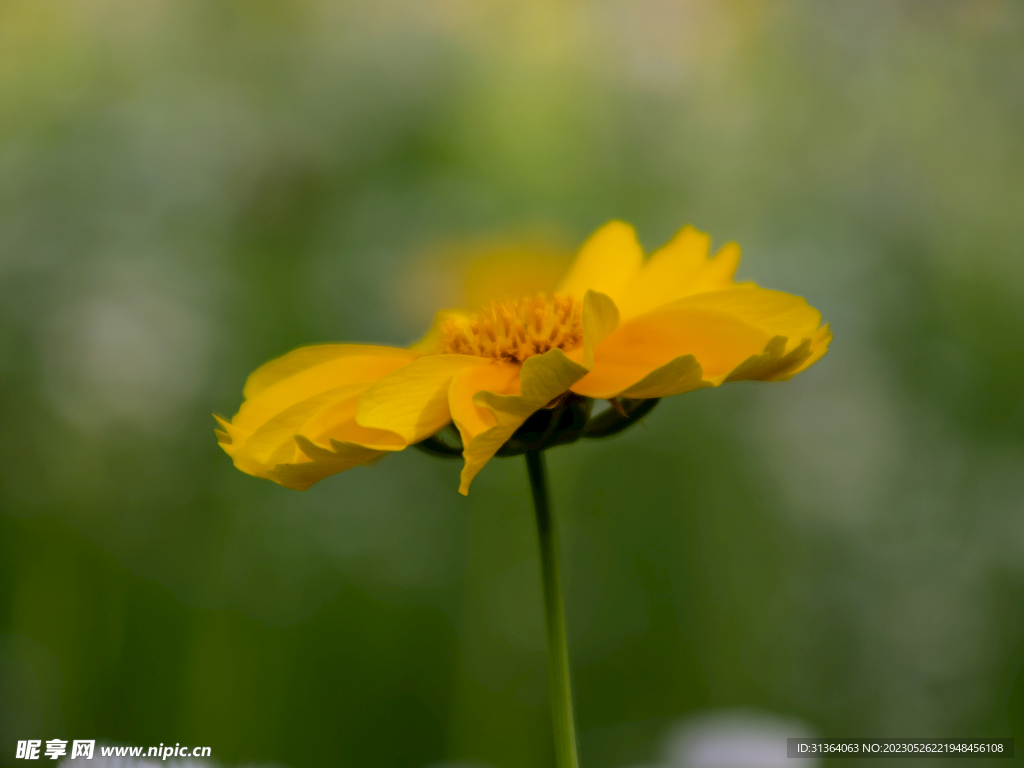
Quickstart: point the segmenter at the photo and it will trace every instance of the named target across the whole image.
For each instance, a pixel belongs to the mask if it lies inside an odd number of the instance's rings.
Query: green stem
[[[553,722],[557,768],[578,768],[577,749],[563,603],[558,562],[557,537],[551,514],[545,463],[542,451],[530,450],[525,453],[536,515],[540,551],[547,639],[549,696]]]

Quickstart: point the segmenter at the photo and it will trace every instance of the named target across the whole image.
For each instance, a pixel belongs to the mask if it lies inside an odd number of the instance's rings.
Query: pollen
[[[571,296],[556,295],[548,297],[541,293],[516,300],[492,301],[490,305],[469,318],[449,319],[441,328],[441,351],[445,354],[461,354],[492,358],[499,361],[520,362],[531,356],[544,353],[553,349],[571,350],[583,343],[582,304]]]

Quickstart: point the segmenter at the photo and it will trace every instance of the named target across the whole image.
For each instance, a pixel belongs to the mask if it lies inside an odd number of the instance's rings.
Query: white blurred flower
[[[58,768],[70,768],[87,765],[91,768],[219,768],[219,763],[211,760],[186,758],[182,759],[172,759],[166,761],[156,758],[111,757],[99,755],[100,748],[97,744],[94,758],[88,760],[80,758],[73,760],[67,758],[58,763]],[[278,764],[247,764],[238,768],[286,768]]]
[[[794,763],[787,757],[787,738],[806,738],[812,735],[807,725],[799,720],[751,710],[723,710],[710,712],[685,719],[671,730],[665,742],[662,761],[646,768],[794,768]],[[805,758],[795,768],[817,768],[817,758]]]
[[[76,766],[87,765],[91,768],[215,768],[216,764],[210,761],[188,759],[163,761],[159,759],[144,759],[125,757],[105,757],[97,754],[91,761],[79,758],[73,760],[69,758],[61,761],[57,768],[72,768]]]

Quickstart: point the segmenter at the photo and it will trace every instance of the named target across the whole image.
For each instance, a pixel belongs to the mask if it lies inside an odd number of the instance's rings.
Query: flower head
[[[243,391],[245,401],[231,422],[219,418],[218,441],[240,470],[301,491],[323,478],[425,440],[452,423],[462,439],[464,464],[459,492],[466,494],[473,478],[534,413],[571,399],[654,399],[742,379],[785,380],[809,366],[825,353],[831,336],[820,315],[803,298],[732,280],[741,252],[730,242],[709,258],[710,237],[688,226],[646,260],[631,226],[614,220],[597,231],[582,247],[572,267],[551,294],[497,297],[477,311],[442,310],[425,338],[408,349],[345,343],[302,347],[262,366],[249,377]]]

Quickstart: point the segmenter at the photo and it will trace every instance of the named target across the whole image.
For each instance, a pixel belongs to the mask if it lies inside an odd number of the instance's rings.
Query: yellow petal
[[[821,324],[821,314],[802,298],[791,294],[761,288],[747,284],[729,289],[702,293],[688,297],[681,302],[687,306],[703,308],[726,312],[762,330],[771,336],[782,336],[787,338],[786,352],[791,351],[817,332]]]
[[[273,417],[237,445],[221,445],[234,459],[236,467],[252,475],[269,478],[290,488],[305,489],[296,477],[321,479],[328,475],[377,458],[385,451],[402,449],[407,444],[399,436],[389,432],[364,428],[355,423],[354,416],[359,397],[368,386],[364,383],[341,387],[294,405]],[[317,467],[308,466],[312,454],[305,446],[315,446],[315,441],[327,446],[345,441],[350,448],[343,456],[320,462]]]
[[[301,436],[297,436],[296,441],[301,450],[301,460],[276,465],[265,476],[285,487],[297,490],[306,490],[312,485],[328,476],[360,465],[372,463],[387,454],[358,445],[331,440],[331,450],[313,444]]]
[[[688,225],[680,230],[669,243],[653,253],[650,258],[642,267],[625,291],[621,301],[621,310],[624,316],[629,317],[645,312],[679,298],[679,293],[707,263],[710,237]]]
[[[277,465],[308,462],[308,458],[298,448],[295,439],[309,423],[314,425],[314,439],[362,439],[394,449],[405,445],[397,435],[367,430],[354,423],[354,410],[358,396],[374,381],[417,358],[417,354],[408,350],[362,345],[321,345],[296,350],[263,366],[250,376],[245,388],[247,398],[231,423],[219,418],[218,440],[239,469],[257,477],[272,477]]]
[[[471,481],[496,452],[529,416],[565,392],[586,373],[587,369],[569,359],[561,350],[556,349],[527,359],[522,365],[519,377],[519,394],[489,391],[483,386],[472,396],[472,405],[490,413],[490,417],[477,415],[476,419],[463,417],[462,414],[471,414],[470,405],[463,401],[453,407],[453,413],[457,410],[464,425],[472,424],[474,428],[487,427],[484,431],[471,434],[468,442],[464,439],[464,467],[461,474],[460,494],[467,494]],[[473,390],[473,383],[467,382],[461,391],[463,395]]]
[[[723,245],[686,291],[683,295],[690,295],[702,292],[727,288],[735,286],[734,275],[739,265],[741,257],[741,247],[732,241]]]
[[[450,410],[452,419],[459,431],[464,446],[470,444],[476,436],[496,425],[497,421],[492,411],[475,403],[473,399],[478,392],[486,391],[498,394],[514,394],[520,392],[520,364],[496,361],[489,365],[464,368],[454,376],[448,393]]]
[[[572,387],[574,392],[596,398],[610,398],[623,393],[656,370],[678,358],[692,355],[702,369],[704,379],[723,377],[746,358],[763,350],[770,337],[759,329],[725,312],[685,306],[682,302],[676,302],[624,323],[595,350],[595,365],[591,372]]]
[[[249,376],[243,390],[243,396],[247,399],[252,399],[269,388],[289,379],[292,387],[312,384],[309,395],[344,384],[373,379],[377,365],[388,366],[388,360],[400,360],[409,362],[419,356],[406,350],[380,346],[355,344],[326,344],[298,348],[263,365]],[[328,382],[327,386],[321,386],[322,382]]]
[[[596,346],[615,330],[619,324],[619,312],[613,300],[606,295],[589,289],[584,296],[582,315],[583,333],[584,342],[582,360],[583,365],[589,369],[594,366],[594,350]]]
[[[574,392],[599,399],[619,395],[639,397],[667,396],[698,387],[691,364],[677,359],[692,356],[701,371],[703,384],[716,386],[725,380],[750,379],[776,380],[789,377],[824,353],[829,339],[827,329],[819,329],[820,314],[799,297],[746,285],[725,290],[695,294],[629,320],[596,348],[594,369],[573,387]]]
[[[341,404],[355,403],[360,395],[366,388],[366,384],[356,384],[337,388],[297,403],[275,415],[250,434],[244,445],[245,454],[250,458],[266,466],[273,466],[279,463],[292,461],[296,459],[299,449],[295,442],[295,438],[305,424],[324,409]]]
[[[739,262],[740,250],[735,243],[727,243],[713,259],[708,259],[710,237],[688,225],[679,231],[673,239],[651,256],[625,290],[619,305],[623,318],[630,318],[695,293],[723,288],[733,285],[733,275]]]
[[[236,427],[218,415],[213,415],[222,429],[215,430],[219,445],[232,459],[236,468],[248,474],[258,477],[266,477],[267,467],[251,457],[244,450],[250,432]]]
[[[587,290],[591,289],[607,295],[617,301],[640,268],[643,260],[643,252],[632,226],[619,221],[612,221],[597,230],[583,245],[573,266],[560,285],[558,291],[582,300]]]
[[[660,398],[680,394],[704,387],[713,386],[711,382],[703,381],[703,370],[693,355],[685,355],[676,358],[657,368],[621,393],[623,397],[637,399]]]
[[[448,389],[455,374],[466,367],[485,366],[493,363],[492,359],[465,355],[446,355],[426,356],[385,376],[371,386],[361,397],[356,414],[356,422],[363,427],[390,431],[400,436],[409,444],[418,442],[435,433],[451,421],[448,403]]]
[[[829,325],[826,324],[812,335],[809,341],[809,355],[790,369],[783,370],[775,374],[768,380],[777,381],[787,380],[796,374],[804,370],[818,360],[827,352],[832,336]]]
[[[307,441],[324,447],[336,441],[355,444],[381,451],[393,451],[400,450],[407,446],[407,442],[394,432],[366,427],[356,421],[358,406],[368,386],[362,385],[345,398],[339,398],[329,403],[311,415],[300,427],[297,434]]]
[[[365,345],[323,345],[298,349],[261,367],[249,377],[244,392],[246,400],[232,421],[237,433],[251,433],[278,414],[294,405],[342,386],[375,381],[394,370],[410,363],[419,357],[418,353],[409,350]]]

